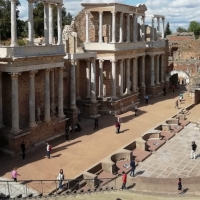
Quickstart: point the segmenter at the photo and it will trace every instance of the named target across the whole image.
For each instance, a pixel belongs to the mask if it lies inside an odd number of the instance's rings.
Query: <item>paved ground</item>
[[[45,146],[33,152],[28,154],[26,160],[22,162],[21,157],[14,158],[7,156],[0,156],[0,163],[3,163],[0,168],[0,177],[5,177],[10,178],[11,171],[14,167],[18,167],[18,173],[22,176],[18,176],[19,180],[36,179],[55,179],[61,167],[64,171],[65,179],[72,178],[83,171],[115,151],[142,134],[152,127],[178,112],[178,110],[174,108],[175,101],[178,97],[179,93],[182,88],[174,93],[168,93],[166,97],[160,96],[152,99],[150,97],[148,106],[143,104],[139,108],[139,116],[135,118],[132,110],[121,115],[123,121],[121,129],[121,134],[115,134],[115,118],[112,116],[108,116],[99,120],[99,131],[93,131],[93,123],[89,120],[80,133],[75,133],[71,142],[66,142],[64,137],[52,142],[53,150],[51,159],[46,159],[46,150]],[[186,99],[180,107],[185,107],[192,103],[185,95]],[[186,157],[188,158],[188,152]],[[191,112],[193,113],[194,108]],[[198,115],[197,111],[196,115]]]

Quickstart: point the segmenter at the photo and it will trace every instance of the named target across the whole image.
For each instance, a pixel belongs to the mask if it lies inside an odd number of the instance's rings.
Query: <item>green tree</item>
[[[180,33],[184,32],[188,32],[188,29],[181,27],[179,27],[175,30]]]
[[[194,32],[195,37],[196,36],[200,35],[200,24],[196,21],[191,21],[188,28],[188,31],[193,32]]]
[[[164,34],[165,38],[167,35],[171,35],[172,33],[172,32],[170,28],[169,22],[167,22]]]

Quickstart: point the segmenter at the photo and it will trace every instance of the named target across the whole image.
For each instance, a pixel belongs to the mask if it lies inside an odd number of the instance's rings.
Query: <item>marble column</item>
[[[57,22],[58,36],[58,40],[57,45],[61,45],[62,43],[62,4],[57,4]]]
[[[162,39],[164,39],[164,34],[165,22],[165,18],[162,18]]]
[[[152,21],[151,34],[151,41],[154,41],[154,18],[153,16]]]
[[[103,64],[104,60],[99,60],[99,98],[102,98],[103,96]]]
[[[76,84],[77,98],[76,97],[77,100],[81,99],[80,94],[80,60],[76,60],[78,61],[75,63],[77,63],[76,68]]]
[[[11,73],[11,85],[12,89],[11,90],[12,94],[11,96],[12,100],[11,98],[12,110],[12,125],[11,132],[16,133],[20,132],[19,123],[19,110],[18,93],[18,76],[22,73]]]
[[[102,35],[102,31],[103,21],[102,23],[103,19],[102,20],[103,16],[103,12],[101,11],[99,11],[99,43],[102,43],[103,42],[102,37],[103,37]]]
[[[136,57],[134,58],[133,59],[133,93],[136,93],[137,92],[138,84],[138,64],[137,59],[139,58]]]
[[[28,43],[29,45],[33,45],[34,44],[33,37],[33,2],[35,1],[31,0],[28,0],[28,41],[29,39]]]
[[[157,17],[157,40],[159,40],[160,26],[160,19],[161,18]]]
[[[58,70],[58,117],[60,118],[64,117],[63,108],[63,73],[64,67],[59,67]]]
[[[126,59],[126,91],[127,93],[125,94],[130,94],[130,59],[128,59],[130,58]]]
[[[150,55],[151,59],[151,71],[150,69],[151,75],[150,73],[151,77],[151,84],[149,85],[154,86],[155,86],[154,80],[155,82],[154,68],[154,55]]]
[[[159,57],[159,53],[156,58],[157,58],[157,63],[156,76],[156,83],[157,85],[160,84],[159,79],[160,79],[159,75],[160,71],[159,73],[160,66]]]
[[[96,58],[93,58],[91,61],[91,100],[94,104],[95,103],[97,102],[96,97]]]
[[[115,43],[116,41],[116,11],[112,11],[112,43]]]
[[[49,6],[48,8],[49,3],[45,2],[43,2],[44,6],[44,45],[48,45],[49,43],[49,31],[48,33],[49,27]]]
[[[53,24],[53,4],[49,4],[49,44],[53,44],[54,31]]]
[[[123,64],[124,60],[122,58],[120,61],[120,69],[119,80],[120,92],[120,96],[123,96],[124,95],[123,88]]]
[[[120,15],[120,24],[119,35],[120,33],[119,39],[119,43],[123,42],[123,12],[121,12]]]
[[[90,89],[91,77],[91,73],[90,70],[91,72],[90,66],[91,68],[90,61],[91,60],[87,60],[86,76],[87,80],[87,94],[86,98],[91,98],[90,93]]]
[[[127,35],[126,42],[130,42],[130,15],[128,12],[127,17]]]
[[[44,110],[44,121],[47,122],[51,121],[50,114],[50,69],[46,69],[45,72],[44,88],[45,97]]]
[[[77,109],[76,104],[76,64],[75,66],[76,61],[75,60],[71,60],[71,66],[70,81],[70,109],[74,110]]]
[[[118,61],[114,60],[111,60],[112,64],[112,77],[111,75],[112,83],[112,98],[115,99],[116,99],[116,62]]]
[[[86,41],[84,42],[89,43],[90,42],[89,37],[89,12],[87,11],[85,12],[86,18]]]
[[[145,26],[145,16],[142,16],[142,25],[143,23],[142,28],[142,41],[145,41],[145,31],[146,33]]]
[[[34,127],[38,125],[36,123],[35,112],[35,73],[37,73],[37,71],[30,71],[29,76],[29,125],[30,127]]]
[[[161,57],[161,81],[163,84],[164,80],[165,66],[164,63],[164,54],[162,54]]]
[[[55,109],[55,91],[54,87],[55,83],[55,72],[53,68],[50,73],[50,101],[53,112]]]
[[[145,82],[145,56],[142,56],[141,62],[142,60],[141,65],[141,85],[142,87],[146,87]]]
[[[3,126],[3,110],[2,97],[2,72],[0,72],[0,128],[4,127]]]
[[[11,43],[10,45],[11,47],[18,46],[17,41],[17,27],[16,23],[17,25],[16,18],[16,0],[11,0]]]
[[[143,41],[143,21],[141,16],[140,18],[140,36],[139,41]]]
[[[134,27],[133,30],[133,42],[137,42],[138,40],[138,27],[137,18],[136,14],[133,14]]]

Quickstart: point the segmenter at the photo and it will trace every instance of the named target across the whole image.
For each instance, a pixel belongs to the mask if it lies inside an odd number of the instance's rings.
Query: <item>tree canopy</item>
[[[171,31],[169,22],[167,22],[164,34],[165,38],[167,35],[171,35],[172,33],[172,31]]]
[[[180,33],[184,32],[188,32],[188,29],[181,27],[179,27],[175,30]]]
[[[195,36],[200,35],[200,24],[196,21],[191,21],[189,25],[188,30],[190,32],[194,32]]]

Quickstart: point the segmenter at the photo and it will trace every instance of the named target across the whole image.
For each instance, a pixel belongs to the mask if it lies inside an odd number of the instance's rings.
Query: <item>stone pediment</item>
[[[147,11],[147,8],[145,4],[137,4],[137,7],[141,9],[142,10]]]
[[[44,2],[52,4],[56,3],[61,4],[63,4],[63,0],[45,0]]]

